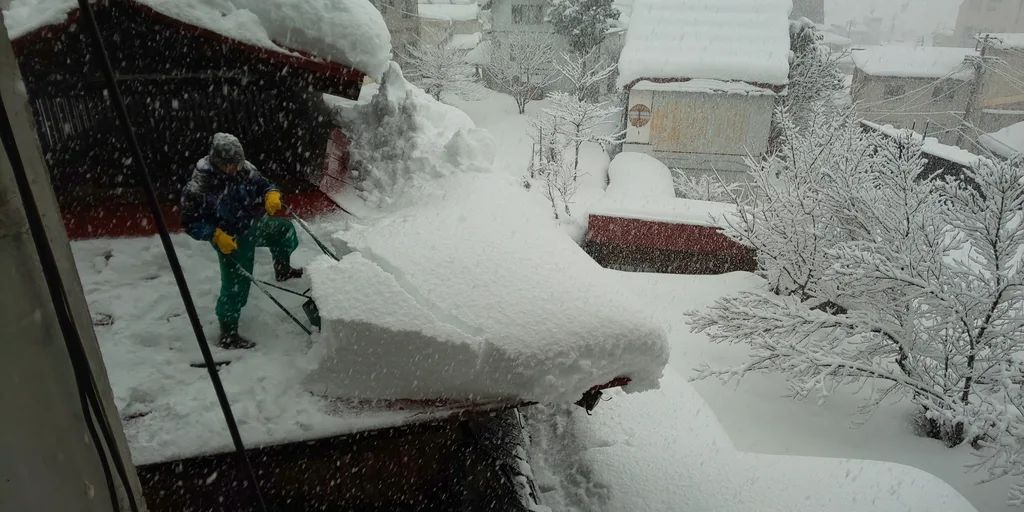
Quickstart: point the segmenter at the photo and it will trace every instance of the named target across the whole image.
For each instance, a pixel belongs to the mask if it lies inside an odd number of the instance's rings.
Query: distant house
[[[763,154],[768,148],[773,113],[779,95],[784,93],[788,82],[790,45],[789,26],[790,0],[637,0],[633,7],[630,26],[619,62],[618,84],[629,97],[625,121],[627,132],[623,150],[650,154],[670,166],[696,174],[716,172],[726,180],[743,180],[746,156]]]
[[[881,125],[865,121],[861,121],[862,126],[867,130],[873,131],[897,141],[901,145],[911,142],[921,145],[922,157],[925,161],[923,170],[919,178],[941,180],[947,178],[953,178],[971,185],[975,184],[970,175],[970,170],[989,160],[960,147],[941,143],[935,137],[927,137],[913,130],[902,129],[888,125]]]
[[[476,47],[481,38],[482,26],[480,18],[480,8],[475,0],[419,0],[420,37],[429,43],[436,43],[431,38],[442,37],[448,37],[453,46],[461,49],[470,50]]]
[[[569,48],[565,38],[556,33],[554,26],[546,20],[547,13],[551,5],[551,0],[481,0],[481,17],[484,21],[484,31],[480,51],[470,54],[470,59],[474,64],[483,65],[488,61],[487,54],[512,34],[529,34],[533,36],[551,38],[559,52],[567,52]],[[617,61],[624,43],[625,32],[632,10],[633,0],[614,0],[613,4],[621,14],[619,20],[613,24],[598,52],[605,61],[611,64]],[[553,90],[563,89],[568,84],[561,80],[550,87]],[[614,90],[611,83],[602,93]]]
[[[416,43],[421,35],[420,30],[419,4],[417,0],[369,0],[381,12],[391,37],[392,46],[397,61],[401,63],[406,47]]]
[[[958,132],[970,98],[975,74],[970,58],[978,55],[974,48],[913,47],[905,46],[879,46],[853,50],[852,57],[855,67],[851,91],[858,116],[868,121],[933,134],[942,142],[954,142],[960,137]]]
[[[995,132],[986,134],[981,136],[978,141],[979,145],[994,156],[1004,159],[1009,159],[1018,157],[1024,154],[1024,122],[1020,122],[1001,129]]]
[[[1024,33],[984,33],[977,36],[979,47],[983,47],[985,55],[981,81],[968,121],[982,132],[993,132],[1024,120],[1024,87],[1021,83],[1020,75],[1024,65]]]
[[[964,0],[960,6],[953,37],[958,46],[975,46],[975,38],[978,34],[994,32],[1007,33],[1017,33],[1024,32],[1024,0]]]

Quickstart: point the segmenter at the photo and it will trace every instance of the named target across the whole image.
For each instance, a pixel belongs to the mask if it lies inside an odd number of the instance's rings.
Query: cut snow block
[[[614,276],[596,264],[551,221],[547,207],[512,181],[489,175],[468,175],[443,179],[444,200],[429,199],[349,236],[359,253],[346,256],[340,263],[319,259],[310,268],[314,297],[319,305],[323,323],[321,339],[326,354],[308,384],[311,390],[333,396],[390,399],[512,399],[528,401],[573,403],[589,389],[623,376],[632,379],[627,392],[656,388],[669,355],[664,328],[640,307],[636,298],[620,290]]]

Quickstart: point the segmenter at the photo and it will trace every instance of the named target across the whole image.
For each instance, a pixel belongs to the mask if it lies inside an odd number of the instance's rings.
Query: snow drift
[[[342,115],[352,125],[366,128],[353,140],[353,162],[358,164],[360,188],[367,198],[381,205],[377,218],[338,233],[335,238],[357,251],[336,262],[324,257],[309,267],[314,297],[319,306],[323,325],[319,341],[324,357],[308,381],[308,388],[327,395],[376,399],[490,398],[574,402],[588,389],[622,376],[631,378],[630,392],[655,388],[668,357],[664,329],[617,288],[615,281],[556,226],[542,197],[527,192],[513,178],[492,172],[494,143],[461,112],[439,103],[407,83],[393,65],[374,100]]]
[[[609,166],[609,184],[605,196],[591,208],[590,214],[595,215],[704,226],[719,227],[724,226],[726,216],[735,214],[735,208],[732,204],[676,198],[671,170],[661,162],[653,157],[642,153],[623,152],[616,156]]]
[[[382,75],[390,58],[391,48],[390,35],[380,13],[366,0],[132,0],[164,15],[247,44],[291,55],[296,49],[333,62],[350,66],[378,79]],[[12,40],[41,27],[62,22],[77,8],[77,0],[13,0],[3,16]]]
[[[459,110],[432,100],[426,93],[408,83],[397,63],[391,63],[376,94],[369,103],[335,109],[336,122],[345,128],[351,140],[350,161],[359,195],[372,206],[383,206],[402,196],[430,186],[437,179],[459,172],[489,172],[494,162],[494,144],[488,132],[476,127],[467,115]]]

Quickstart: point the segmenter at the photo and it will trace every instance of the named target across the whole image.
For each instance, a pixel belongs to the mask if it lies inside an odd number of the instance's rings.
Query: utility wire
[[[79,8],[95,45],[95,49],[114,108],[132,153],[136,178],[144,190],[147,203],[158,229],[159,235],[182,299],[232,440],[239,463],[253,488],[260,510],[265,512],[269,510],[248,457],[233,413],[221,380],[179,260],[174,247],[156,195],[147,165],[129,118],[122,95],[89,0],[78,0]]]

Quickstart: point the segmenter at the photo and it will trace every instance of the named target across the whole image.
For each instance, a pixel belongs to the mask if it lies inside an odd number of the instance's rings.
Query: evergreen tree
[[[620,12],[614,8],[612,0],[554,0],[548,14],[548,20],[555,28],[556,32],[565,37],[571,50],[579,56],[586,55],[603,41],[610,27],[610,22],[619,19]]]

